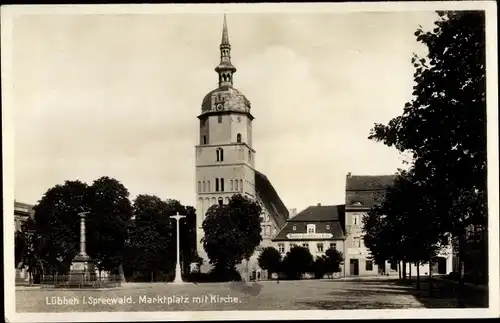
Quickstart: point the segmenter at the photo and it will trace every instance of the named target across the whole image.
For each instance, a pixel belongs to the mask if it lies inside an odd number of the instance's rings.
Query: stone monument
[[[96,279],[96,274],[95,267],[90,257],[86,254],[85,227],[85,216],[90,212],[79,212],[80,218],[80,252],[74,258],[71,266],[69,275],[68,286],[80,286],[78,287],[87,286],[93,286]]]

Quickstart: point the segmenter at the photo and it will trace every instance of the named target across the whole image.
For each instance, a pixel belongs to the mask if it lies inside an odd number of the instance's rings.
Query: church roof
[[[397,175],[384,175],[368,176],[348,175],[346,178],[346,206],[355,206],[363,208],[370,208],[376,204],[381,204],[384,200],[388,188],[393,185]]]
[[[255,185],[256,193],[258,197],[269,214],[277,224],[280,228],[284,226],[289,215],[288,209],[287,209],[269,180],[262,172],[255,171]]]
[[[213,103],[218,102],[223,102],[230,110],[234,110],[242,112],[249,112],[250,108],[250,101],[238,90],[232,87],[223,88],[222,86],[211,91],[203,98],[202,105],[202,114],[211,111],[213,106]]]

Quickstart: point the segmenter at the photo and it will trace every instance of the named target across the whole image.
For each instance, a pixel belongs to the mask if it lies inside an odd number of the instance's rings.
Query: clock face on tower
[[[216,106],[216,110],[219,111],[223,110],[223,104],[222,103],[218,103]]]

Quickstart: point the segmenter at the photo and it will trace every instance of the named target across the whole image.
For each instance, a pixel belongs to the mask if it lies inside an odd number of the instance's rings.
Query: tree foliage
[[[388,196],[388,203],[373,213],[401,212],[398,227],[390,218],[387,224],[381,224],[372,216],[367,221],[366,239],[374,251],[374,255],[378,260],[391,255],[397,258],[409,256],[411,261],[423,258],[426,253],[433,253],[437,247],[450,242],[450,236],[460,237],[459,249],[460,259],[464,258],[464,235],[470,225],[487,227],[486,127],[485,36],[485,13],[481,11],[454,11],[450,12],[440,12],[432,31],[424,31],[421,27],[415,32],[416,40],[426,46],[428,50],[426,57],[413,56],[412,63],[415,69],[413,98],[404,106],[403,113],[385,124],[375,124],[368,138],[397,148],[401,152],[410,153],[413,157],[409,173],[401,177],[408,181]],[[385,231],[390,240],[381,242],[378,246],[374,238],[376,234]],[[401,250],[417,249],[411,255],[405,255]],[[487,237],[483,241],[486,248]],[[398,243],[397,235],[401,236]]]
[[[287,279],[301,279],[303,274],[310,271],[312,265],[314,260],[313,257],[308,248],[297,246],[287,252],[282,262],[282,267],[281,271],[286,275]]]
[[[262,240],[261,233],[261,220],[260,215],[262,210],[259,204],[239,194],[235,194],[230,200],[228,204],[218,205],[214,205],[208,209],[205,219],[202,224],[204,232],[203,243],[204,248],[212,264],[216,267],[231,270],[244,259],[249,259],[254,252],[256,248]]]
[[[258,260],[259,267],[268,271],[268,277],[272,277],[272,273],[278,273],[281,265],[282,257],[279,251],[273,247],[265,247],[259,255]]]
[[[342,253],[335,248],[329,248],[325,253],[324,260],[325,258],[325,273],[331,276],[333,273],[337,273],[341,271],[341,265],[344,261],[344,257]]]

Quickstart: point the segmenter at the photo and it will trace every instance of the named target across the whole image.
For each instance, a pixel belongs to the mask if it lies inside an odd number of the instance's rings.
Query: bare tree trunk
[[[126,283],[126,279],[125,277],[122,263],[120,263],[118,267],[119,277],[120,275],[120,280],[122,283]]]
[[[407,276],[406,264],[407,264],[405,260],[403,260],[403,280],[406,280]]]
[[[432,254],[429,259],[429,296],[433,296],[433,289],[432,272]]]
[[[398,261],[398,271],[399,279],[403,278],[402,277],[401,267],[401,263],[402,262]]]
[[[411,282],[412,276],[412,272],[411,267],[412,263],[410,261],[409,263],[409,279]]]
[[[419,290],[420,290],[420,273],[419,268],[420,264],[417,260],[416,265],[417,276],[416,279],[417,277],[416,284],[416,289]]]
[[[465,245],[466,243],[465,238],[466,239],[464,232],[459,235],[459,270],[459,279],[457,301],[457,306],[460,308],[465,308],[464,291],[464,274],[465,270],[464,265]]]

